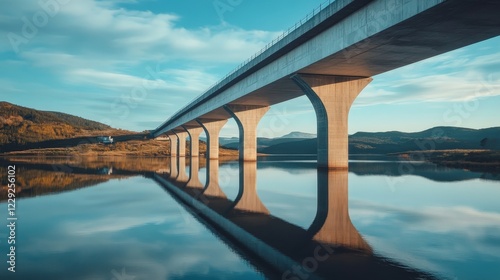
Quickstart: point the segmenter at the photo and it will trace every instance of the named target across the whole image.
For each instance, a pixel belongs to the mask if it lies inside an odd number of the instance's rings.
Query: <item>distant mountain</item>
[[[10,147],[51,140],[64,139],[81,136],[97,135],[102,132],[113,132],[120,131],[114,129],[107,125],[75,116],[57,112],[41,111],[29,108],[19,106],[6,102],[0,102],[0,151],[7,150],[7,146]]]
[[[235,143],[237,144],[239,140],[238,137],[220,137],[219,140],[220,145],[224,145],[223,146],[227,144]]]
[[[296,139],[285,142],[272,145],[264,148],[258,149],[258,152],[268,154],[317,154],[317,139],[315,138],[313,139]],[[286,139],[292,139],[291,137]]]
[[[410,151],[433,150],[464,149],[485,149],[500,150],[500,127],[489,128],[485,129],[473,129],[454,127],[437,127],[419,132],[409,133],[395,131],[385,132],[359,132],[349,136],[349,150],[350,154],[384,154]],[[277,143],[260,148],[258,152],[270,154],[315,154],[317,151],[317,138],[309,139],[297,138],[290,141]]]
[[[286,138],[303,139],[310,139],[318,137],[316,135],[316,134],[300,132],[296,131],[295,131],[278,138]]]
[[[275,145],[283,143],[294,142],[299,140],[316,138],[316,134],[314,134],[295,131],[280,137],[276,138],[271,138],[257,137],[257,144],[259,149],[266,148]],[[239,145],[239,141],[237,137],[228,138],[222,137],[219,140],[221,146],[231,149],[238,149]]]

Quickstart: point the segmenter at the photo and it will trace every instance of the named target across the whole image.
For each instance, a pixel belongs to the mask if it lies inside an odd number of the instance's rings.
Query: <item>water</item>
[[[317,172],[314,160],[290,158],[286,160],[269,158],[254,164],[240,165],[236,162],[187,162],[187,168],[178,168],[179,162],[166,159],[103,160],[94,158],[74,160],[36,160],[16,159],[17,179],[16,273],[7,272],[7,233],[6,226],[0,232],[2,259],[1,279],[282,279],[311,279],[315,275],[328,279],[381,278],[391,274],[401,279],[500,279],[500,176],[493,174],[437,167],[431,164],[372,161],[351,161],[349,173],[340,171]],[[229,231],[237,227],[244,232],[235,236],[183,201],[183,196],[198,198],[197,203],[227,221]],[[2,175],[0,218],[7,225],[6,176]],[[287,260],[306,265],[296,274]],[[0,173],[7,174],[7,162],[1,162]],[[189,181],[189,174],[196,180],[195,166],[199,166],[199,180]],[[319,250],[325,258],[307,259]],[[269,250],[261,257],[251,249]],[[173,170],[178,173],[177,180],[168,179]],[[274,269],[270,262],[284,267],[280,270]],[[206,184],[210,187],[201,194]],[[177,187],[181,195],[175,193]]]

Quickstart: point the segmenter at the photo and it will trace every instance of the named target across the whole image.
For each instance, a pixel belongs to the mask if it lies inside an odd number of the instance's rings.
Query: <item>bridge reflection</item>
[[[226,196],[221,189],[219,185],[219,160],[217,159],[207,159],[207,161],[206,186],[204,190],[204,194],[207,196],[216,197],[225,199],[227,197]]]
[[[219,186],[218,179],[219,160],[208,160],[206,167],[207,180],[203,189],[198,185],[185,184],[184,179],[180,181],[169,174],[155,174],[154,179],[193,213],[213,231],[218,235],[237,240],[239,250],[253,253],[276,270],[282,279],[364,279],[368,276],[372,279],[434,279],[432,275],[403,265],[375,254],[371,247],[351,222],[348,209],[348,170],[328,170],[318,169],[317,202],[317,213],[310,227],[305,229],[280,218],[272,215],[260,199],[257,192],[257,162],[239,162],[239,185],[238,194],[234,200],[228,199]],[[198,180],[197,159],[190,161],[190,173],[194,181]],[[178,166],[178,171],[173,170],[172,174],[181,173],[185,166]]]
[[[430,279],[434,276],[380,256],[376,253],[351,222],[348,207],[348,174],[346,170],[317,170],[314,162],[303,161],[262,161],[239,164],[239,179],[232,182],[239,184],[238,193],[234,199],[228,199],[219,185],[219,166],[223,161],[187,157],[183,163],[176,158],[134,159],[80,159],[73,162],[61,159],[32,159],[22,158],[2,163],[0,167],[15,163],[21,171],[18,177],[20,198],[56,193],[94,186],[110,180],[140,176],[152,178],[162,186],[212,231],[224,241],[231,240],[233,249],[260,268],[271,265],[282,279],[367,279]],[[257,178],[267,168],[274,168],[293,173],[303,170],[316,170],[317,182],[317,205],[316,214],[309,227],[304,228],[272,214],[259,197]],[[479,173],[455,169],[437,167],[431,164],[415,165],[414,175],[438,181],[459,181],[475,179],[500,180],[495,174]],[[351,162],[349,171],[359,176],[367,175],[402,176],[398,170],[399,162]],[[103,174],[103,170],[112,170],[111,174]],[[199,173],[200,168],[206,168],[206,172]],[[187,174],[184,179],[179,179],[182,173]],[[5,194],[0,201],[7,199]],[[298,208],[302,205],[291,205]]]

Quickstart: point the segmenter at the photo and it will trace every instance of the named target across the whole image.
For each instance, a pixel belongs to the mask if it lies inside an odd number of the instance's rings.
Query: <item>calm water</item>
[[[458,279],[500,279],[500,175],[437,167],[431,164],[413,163],[352,161],[349,172],[317,172],[314,161],[302,159],[276,160],[271,158],[243,166],[235,162],[180,162],[163,159],[94,160],[17,160],[16,241],[16,273],[7,272],[7,229],[3,225],[0,234],[2,260],[1,279],[296,279],[311,279],[314,274],[329,279],[347,279],[366,271],[366,280],[378,275],[396,275],[401,278]],[[274,250],[267,258],[303,260],[314,254],[306,248],[320,244],[330,244],[336,251],[311,271],[287,274],[272,268],[268,261],[250,251],[237,239],[218,227],[172,192],[172,188],[178,188],[201,201],[208,207],[259,240],[254,246],[268,246]],[[1,162],[2,182],[0,218],[7,225],[6,181],[8,162]],[[200,173],[191,172],[197,165]]]

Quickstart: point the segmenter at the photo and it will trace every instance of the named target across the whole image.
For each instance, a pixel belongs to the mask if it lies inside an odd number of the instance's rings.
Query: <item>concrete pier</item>
[[[186,130],[182,129],[172,131],[177,135],[178,139],[178,156],[181,157],[185,157],[186,155],[186,140],[189,135],[188,134]]]
[[[199,137],[202,132],[203,132],[203,128],[201,126],[199,127],[193,127],[183,126],[183,127],[187,132],[189,136],[190,140],[190,156],[193,157],[198,157],[199,155]]]
[[[227,119],[218,120],[216,119],[197,119],[196,121],[201,125],[205,132],[207,139],[207,159],[219,159],[219,133],[223,126],[227,123]]]
[[[239,105],[225,105],[224,108],[237,122],[239,129],[239,157],[240,161],[257,161],[257,126],[261,119],[269,109],[271,107],[265,106]]]
[[[361,91],[372,81],[372,78],[360,77],[351,77],[320,75],[314,75],[298,74],[291,77],[294,82],[302,89],[311,102],[315,110],[317,119],[318,159],[318,167],[332,169],[348,169],[348,115],[352,104]]]
[[[168,135],[167,136],[170,140],[170,156],[172,157],[176,157],[178,152],[178,139],[177,135],[171,132],[170,132],[166,134]]]

